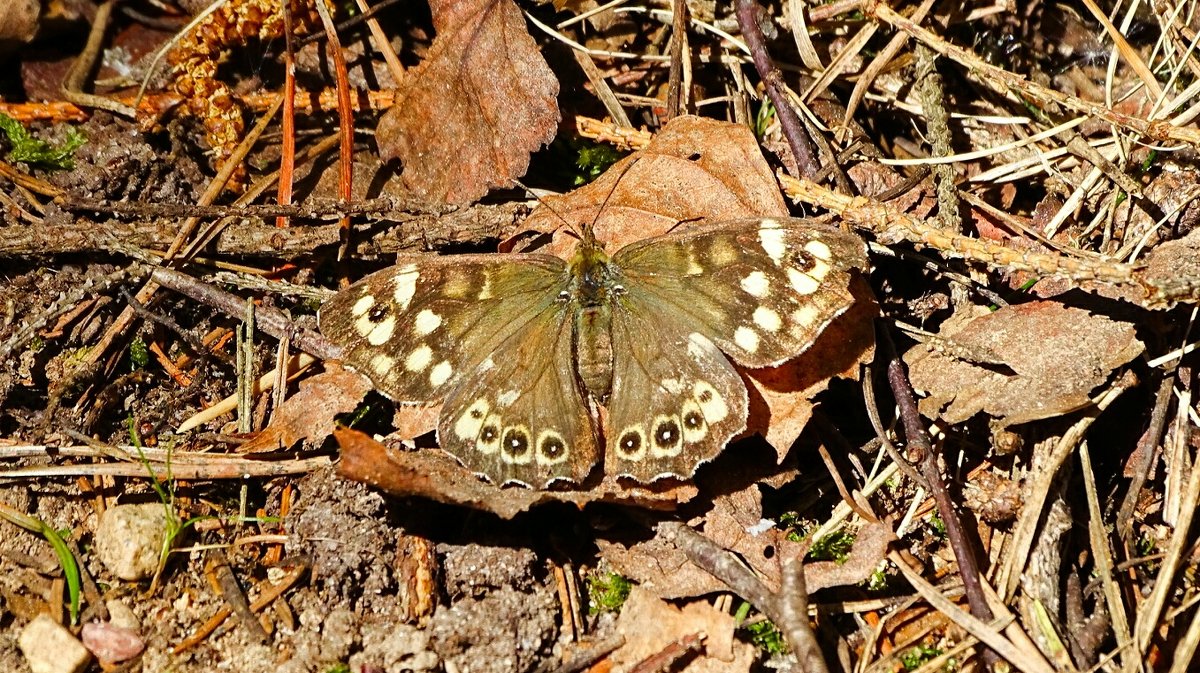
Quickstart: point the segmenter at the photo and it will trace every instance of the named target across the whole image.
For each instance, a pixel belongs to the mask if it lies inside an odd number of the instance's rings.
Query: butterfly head
[[[586,240],[580,244],[568,263],[570,281],[568,295],[578,301],[582,307],[602,306],[612,293],[619,291],[622,287],[615,281],[615,270],[606,252],[598,245],[589,245]]]

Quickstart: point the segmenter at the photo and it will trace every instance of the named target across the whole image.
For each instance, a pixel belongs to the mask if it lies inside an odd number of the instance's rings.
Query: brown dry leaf
[[[441,450],[395,451],[358,431],[338,427],[333,433],[341,448],[341,459],[338,464],[338,474],[344,478],[365,483],[396,497],[419,497],[494,513],[501,518],[510,519],[536,505],[551,502],[568,502],[581,507],[590,502],[605,502],[629,504],[645,508],[670,510],[696,496],[699,492],[694,485],[657,483],[644,487],[627,487],[615,480],[607,479],[586,490],[540,491],[523,488],[501,488],[481,480]]]
[[[452,203],[470,203],[487,193],[489,188],[509,186],[528,169],[530,153],[553,140],[561,116],[556,101],[560,86],[528,32],[520,9],[510,0],[430,0],[430,6],[437,35],[423,63],[410,71],[398,90],[395,105],[381,117],[376,133],[380,154],[385,160],[399,158],[404,165],[403,180],[419,196]]]
[[[623,606],[617,621],[617,631],[626,639],[623,645],[611,654],[610,659],[616,670],[628,670],[638,663],[661,652],[673,644],[696,635],[704,635],[702,651],[683,668],[678,670],[688,673],[735,673],[749,670],[757,655],[754,646],[734,639],[735,621],[732,616],[717,610],[705,602],[693,602],[680,609],[666,603],[640,587],[634,587]]]
[[[255,437],[240,447],[240,451],[248,453],[284,450],[302,440],[311,438],[322,439],[330,434],[335,426],[334,419],[337,415],[353,411],[371,388],[370,382],[364,377],[352,371],[332,367],[327,371],[303,381],[297,394],[287,399],[279,409],[271,423]]]
[[[704,518],[702,533],[714,542],[735,553],[756,572],[770,590],[777,591],[780,585],[782,564],[787,560],[805,558],[811,541],[789,541],[784,532],[762,518],[761,493],[756,485],[743,490],[715,499],[713,508]],[[628,545],[601,539],[596,540],[602,555],[618,572],[636,581],[647,590],[667,599],[698,596],[728,589],[724,584],[690,562],[684,553],[660,533],[651,538]],[[891,526],[884,522],[868,523],[856,533],[854,547],[843,562],[810,562],[804,564],[806,585],[810,594],[822,588],[855,584],[868,578],[886,556],[888,545],[895,539]]]
[[[929,417],[939,417],[948,424],[961,423],[982,410],[1006,426],[1059,415],[1089,405],[1088,394],[1106,380],[1111,371],[1142,353],[1144,344],[1137,340],[1132,325],[1051,302],[1036,302],[1004,308],[969,321],[960,331],[944,335],[959,348],[979,354],[980,362],[968,362],[919,344],[904,355],[914,387],[929,394],[920,403],[921,412]]]
[[[1151,253],[1146,261],[1147,265],[1141,277],[1142,281],[1152,287],[1169,287],[1180,281],[1189,281],[1194,283],[1200,280],[1200,228],[1192,231],[1183,238],[1159,244]],[[1145,296],[1140,296],[1136,299],[1144,301]]]
[[[524,231],[547,233],[560,231],[565,221],[576,228],[595,221],[595,236],[611,253],[634,241],[667,233],[681,224],[690,225],[754,216],[788,216],[787,209],[778,187],[752,133],[745,126],[692,116],[680,116],[670,121],[644,150],[615,164],[597,180],[566,195],[546,199],[547,207],[540,208],[525,222]],[[543,251],[568,258],[576,243],[574,236],[560,235]]]

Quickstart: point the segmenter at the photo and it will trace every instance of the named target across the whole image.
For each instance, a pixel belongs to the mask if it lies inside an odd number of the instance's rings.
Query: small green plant
[[[761,140],[770,126],[775,116],[776,111],[771,101],[764,99],[763,103],[759,108],[754,122],[753,129],[755,137]]]
[[[350,673],[351,669],[348,664],[342,663],[336,663],[326,669],[326,673]]]
[[[580,186],[596,179],[623,156],[619,151],[610,146],[597,143],[578,141],[573,141],[572,145],[577,153],[575,163],[580,173],[574,176],[573,181],[574,186]]]
[[[786,539],[795,542],[802,541],[809,533],[815,522],[808,519],[801,518],[797,512],[790,511],[782,513],[779,517],[778,527],[782,530],[786,531]]]
[[[822,537],[814,542],[809,552],[809,556],[812,560],[821,561],[833,561],[844,564],[854,543],[855,535],[845,531],[836,531]]]
[[[130,343],[130,359],[134,369],[144,369],[149,363],[150,355],[148,347],[144,340],[137,338]]]
[[[749,602],[742,602],[734,614],[735,622],[741,630],[745,632],[750,642],[768,656],[780,655],[789,651],[788,645],[783,635],[776,625],[768,619],[759,619],[749,623],[745,623],[752,607]]]
[[[77,625],[80,610],[82,578],[80,569],[76,558],[66,541],[67,534],[55,529],[38,518],[24,514],[0,502],[0,518],[10,522],[34,533],[42,535],[51,545],[62,569],[67,585],[71,623]]]
[[[918,645],[910,649],[900,656],[902,666],[907,671],[911,671],[919,668],[927,662],[941,655],[941,650],[933,647],[922,645]]]
[[[74,127],[67,127],[65,141],[57,147],[32,135],[26,128],[13,118],[0,113],[0,129],[12,146],[6,158],[11,162],[21,162],[49,169],[64,170],[74,168],[74,152],[87,142],[86,137]]]
[[[865,582],[867,590],[874,592],[880,592],[885,591],[890,588],[891,581],[891,577],[886,571],[886,564],[875,570]]]
[[[628,598],[633,585],[629,579],[615,572],[606,572],[590,575],[586,580],[589,602],[589,614],[599,614],[605,612],[617,612]]]
[[[944,520],[940,517],[936,515],[932,515],[929,520],[929,525],[939,538],[946,538],[946,526]]]

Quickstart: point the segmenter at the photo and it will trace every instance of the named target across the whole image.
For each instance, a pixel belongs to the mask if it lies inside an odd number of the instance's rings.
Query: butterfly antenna
[[[583,239],[584,235],[579,231],[560,213],[546,200],[539,195],[531,188],[519,180],[513,179],[512,182],[527,192],[527,194],[535,199],[540,205],[544,207],[560,220],[569,231],[577,237]]]
[[[585,227],[583,239],[586,244],[593,246],[596,244],[594,232],[595,228],[600,216],[605,210],[610,200],[624,177],[629,171],[640,159],[640,154],[633,154],[631,159],[620,171],[613,183],[612,187],[606,195],[596,212],[591,222]]]

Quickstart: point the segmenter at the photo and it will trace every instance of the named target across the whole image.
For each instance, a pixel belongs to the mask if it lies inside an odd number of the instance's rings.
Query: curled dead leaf
[[[938,417],[948,424],[961,423],[981,411],[996,418],[1005,426],[1056,416],[1089,405],[1089,393],[1105,382],[1111,372],[1144,352],[1132,325],[1051,302],[1033,302],[1017,306],[1009,306],[972,320],[956,332],[944,335],[963,351],[980,353],[981,362],[969,362],[919,344],[904,356],[913,387],[928,394],[920,403],[920,411],[928,417]]]
[[[395,105],[382,116],[375,133],[383,159],[400,159],[404,166],[403,179],[408,187],[423,197],[459,204],[475,201],[493,187],[509,186],[528,169],[530,153],[553,139],[561,116],[556,101],[560,86],[526,28],[521,10],[510,0],[431,0],[430,6],[437,35],[424,61],[410,72],[398,91]]]
[[[271,423],[255,437],[240,447],[240,451],[248,453],[284,450],[305,439],[323,439],[333,431],[335,416],[354,410],[371,388],[370,382],[364,377],[354,372],[339,368],[332,368],[302,382],[298,393],[287,399],[279,409]]]

